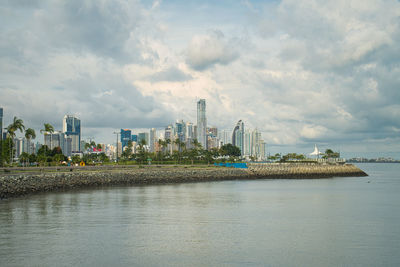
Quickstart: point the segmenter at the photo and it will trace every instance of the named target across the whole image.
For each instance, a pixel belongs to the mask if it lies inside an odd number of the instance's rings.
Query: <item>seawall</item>
[[[248,170],[256,177],[271,178],[315,178],[338,177],[361,176],[368,176],[366,173],[354,165],[350,164],[329,164],[307,163],[259,163],[251,164],[250,162]]]
[[[304,178],[318,178],[338,176],[366,176],[365,173],[353,165],[327,165],[283,164],[249,164],[249,169],[240,169],[220,167],[198,168],[193,167],[189,168],[180,167],[160,168],[128,168],[112,170],[106,170],[102,169],[98,170],[92,169],[88,172],[83,170],[70,172],[48,172],[38,173],[4,174],[0,175],[0,199],[24,195],[37,192],[41,192],[72,189],[74,188],[89,187],[111,185],[133,185],[156,184],[197,182],[245,179]]]

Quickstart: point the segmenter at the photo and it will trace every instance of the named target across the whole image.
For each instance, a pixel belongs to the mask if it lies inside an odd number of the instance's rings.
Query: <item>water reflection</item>
[[[35,195],[17,199],[0,201],[0,266],[52,266],[56,263],[63,265],[105,266],[126,265],[160,266],[171,265],[302,265],[311,266],[362,265],[400,265],[396,251],[400,250],[400,231],[397,226],[400,219],[399,195],[400,183],[396,178],[399,168],[390,172],[380,171],[385,176],[370,176],[371,183],[366,183],[364,178],[348,178],[313,180],[226,181],[221,182],[128,187],[112,187]]]

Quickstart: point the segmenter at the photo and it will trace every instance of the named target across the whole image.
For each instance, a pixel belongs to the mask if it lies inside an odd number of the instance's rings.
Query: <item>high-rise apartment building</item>
[[[45,145],[51,150],[55,148],[56,147],[60,147],[64,153],[65,147],[65,143],[66,137],[65,133],[58,131],[56,131],[52,133],[46,133],[44,136],[44,145]]]
[[[157,129],[153,128],[150,131],[150,142],[149,146],[150,148],[150,152],[155,152],[155,145],[157,141],[156,130]]]
[[[256,128],[252,133],[251,138],[252,144],[251,151],[251,155],[257,157],[255,158],[260,158],[261,156],[261,145],[262,147],[261,140],[261,134]]]
[[[244,133],[244,136],[243,141],[244,139],[243,148],[244,148],[243,153],[244,156],[251,156],[252,139],[251,138],[252,136],[250,131],[248,130],[247,129]]]
[[[194,130],[193,123],[188,122],[187,124],[186,122],[186,138],[190,139],[194,139]]]
[[[197,139],[198,141],[197,134],[197,125],[194,125],[193,128],[193,139]]]
[[[186,125],[184,121],[182,119],[181,121],[177,121],[175,124],[175,136],[181,140],[179,141],[185,142],[186,138]]]
[[[146,133],[139,133],[138,136],[138,140],[139,144],[143,139],[145,141],[146,145],[149,145],[149,133],[145,132]]]
[[[171,140],[172,142],[173,134],[173,129],[171,125],[170,125],[165,128],[164,139],[167,140]]]
[[[123,151],[124,147],[128,145],[129,141],[132,141],[132,137],[131,130],[127,129],[121,129],[120,136],[120,140],[122,145],[122,149]]]
[[[73,152],[78,152],[82,151],[81,148],[81,120],[76,117],[72,115],[65,115],[63,121],[63,132],[66,136],[71,138],[72,153]]]
[[[239,147],[242,157],[244,154],[244,123],[241,121],[243,120],[239,120],[234,129],[232,135],[232,144],[235,146]]]
[[[205,99],[200,99],[197,103],[197,139],[204,149],[208,148],[207,147],[207,128],[206,109],[206,103]]]
[[[231,145],[232,141],[231,139],[232,135],[232,132],[229,130],[223,130],[218,132],[219,139],[222,143],[224,145],[230,143]]]

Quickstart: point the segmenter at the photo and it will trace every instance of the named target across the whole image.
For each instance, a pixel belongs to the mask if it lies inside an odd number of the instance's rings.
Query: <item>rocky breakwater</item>
[[[223,168],[190,168],[176,167],[174,168],[145,168],[141,169],[137,168],[107,171],[101,170],[65,172],[49,172],[26,174],[9,174],[0,176],[0,199],[23,195],[38,192],[42,192],[94,186],[113,185],[155,184],[212,181],[243,179],[251,178],[249,172],[243,169]]]
[[[351,164],[331,164],[309,163],[256,163],[252,164],[249,164],[249,172],[253,175],[259,178],[268,178],[272,179],[287,178],[298,178],[302,179],[307,178],[315,178],[338,177],[361,176],[368,176],[366,173],[357,167]]]

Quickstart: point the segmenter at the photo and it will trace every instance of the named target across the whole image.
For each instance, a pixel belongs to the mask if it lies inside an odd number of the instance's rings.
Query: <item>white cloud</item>
[[[326,132],[327,130],[325,127],[316,125],[304,125],[300,133],[302,137],[309,139],[314,139],[322,137]]]
[[[1,4],[0,14],[4,21],[0,26],[0,99],[7,114],[14,114],[40,127],[43,122],[60,123],[64,113],[78,113],[82,117],[83,125],[90,128],[90,134],[108,132],[111,127],[161,127],[179,118],[195,122],[196,114],[195,102],[197,98],[207,98],[208,121],[221,129],[232,129],[238,119],[244,120],[247,128],[257,128],[263,132],[264,139],[268,144],[302,146],[312,142],[335,143],[367,142],[381,144],[370,140],[396,140],[400,126],[396,116],[400,113],[399,69],[400,53],[400,9],[398,1],[305,1],[286,0],[272,3],[245,2],[239,5],[245,10],[234,10],[230,7],[220,8],[211,3],[198,12],[199,4],[173,3],[165,1],[154,1],[147,6],[138,1],[108,1],[62,2],[42,1],[22,7],[13,1]],[[182,25],[177,19],[183,14],[177,11],[189,14],[209,14],[207,23],[199,16]],[[220,16],[224,18],[224,24],[215,22]],[[244,12],[248,17],[237,17]],[[105,141],[112,139],[104,134]]]
[[[206,35],[195,35],[192,39],[188,47],[187,52],[187,61],[189,65],[198,70],[203,70],[208,68],[216,64],[226,65],[237,58],[238,56],[233,43],[226,40],[224,34],[220,31],[215,31],[210,34]]]

